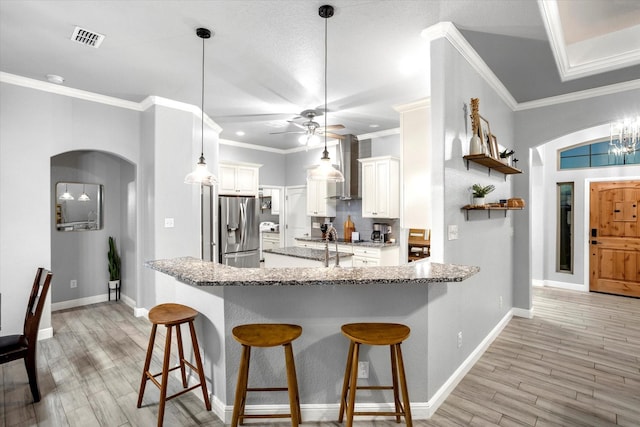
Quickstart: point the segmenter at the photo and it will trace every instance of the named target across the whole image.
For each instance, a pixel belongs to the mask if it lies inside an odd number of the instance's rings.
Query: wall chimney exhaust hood
[[[349,134],[343,136],[339,141],[338,148],[338,156],[341,168],[345,181],[338,185],[338,191],[342,186],[340,194],[330,198],[345,201],[361,199],[361,185],[360,181],[361,171],[360,173],[361,165],[357,160],[360,158],[366,158],[371,157],[371,140],[366,140],[361,142],[355,135]]]

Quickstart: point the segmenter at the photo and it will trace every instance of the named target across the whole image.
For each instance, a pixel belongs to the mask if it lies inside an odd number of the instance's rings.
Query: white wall
[[[623,179],[637,179],[640,175],[640,165],[629,165],[622,167],[610,167],[558,170],[558,150],[578,144],[609,137],[609,124],[593,127],[569,134],[549,142],[541,147],[543,163],[532,168],[532,173],[542,177],[541,184],[533,183],[537,187],[542,187],[541,197],[535,199],[531,207],[534,217],[542,218],[536,225],[532,234],[532,242],[542,239],[542,251],[532,252],[534,263],[543,265],[543,276],[533,274],[533,279],[541,281],[547,285],[588,291],[589,285],[588,261],[589,233],[589,186],[592,181]],[[557,242],[557,191],[556,187],[558,182],[574,182],[574,234],[573,238],[574,250],[574,264],[573,273],[556,272]],[[539,274],[539,269],[533,271]]]

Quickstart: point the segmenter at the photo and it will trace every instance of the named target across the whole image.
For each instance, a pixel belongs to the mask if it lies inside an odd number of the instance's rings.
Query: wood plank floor
[[[640,299],[542,288],[534,288],[534,319],[514,318],[430,420],[414,422],[416,426],[490,425],[511,426],[606,426],[611,425],[640,426]],[[19,361],[0,365],[0,426],[156,426],[158,392],[156,387],[148,386],[143,408],[136,409],[137,393],[150,327],[146,319],[132,317],[130,308],[120,303],[110,302],[53,313],[54,338],[39,342],[39,378],[43,400],[33,405],[23,363]],[[164,426],[223,426],[213,413],[207,411],[195,394],[189,393],[167,403]],[[359,421],[356,426],[391,426],[396,424],[390,421]],[[319,427],[338,426],[338,423],[303,423]],[[254,425],[287,426],[287,422]],[[158,370],[161,363],[156,358],[154,364]]]

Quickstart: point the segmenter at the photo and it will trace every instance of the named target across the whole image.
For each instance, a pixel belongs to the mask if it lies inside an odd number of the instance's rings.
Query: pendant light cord
[[[328,59],[328,46],[328,17],[325,17],[325,26],[324,49],[324,102],[325,106],[324,117],[324,143],[325,147],[324,150],[328,155],[327,146],[327,117],[328,113],[327,102],[327,92],[328,80],[327,75],[328,65],[327,67]]]
[[[202,74],[201,97],[201,152],[200,161],[204,160],[203,150],[204,142],[204,98],[205,76],[205,38],[202,38]]]

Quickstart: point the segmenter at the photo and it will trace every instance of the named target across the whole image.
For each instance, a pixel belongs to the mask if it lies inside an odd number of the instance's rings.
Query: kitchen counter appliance
[[[219,240],[220,244],[219,263],[235,267],[258,268],[260,256],[259,251],[260,242],[258,218],[258,204],[256,198],[252,197],[219,196]]]

